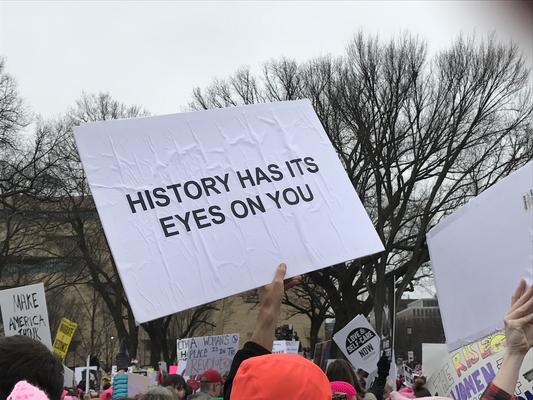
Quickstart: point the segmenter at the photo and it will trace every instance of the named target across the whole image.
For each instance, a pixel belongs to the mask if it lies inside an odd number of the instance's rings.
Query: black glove
[[[380,376],[388,376],[391,362],[390,361],[385,355],[382,355],[379,360],[377,364],[378,374]]]

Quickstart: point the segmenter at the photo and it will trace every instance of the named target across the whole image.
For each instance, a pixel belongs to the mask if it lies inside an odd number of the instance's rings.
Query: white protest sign
[[[533,163],[531,162],[499,182],[472,200],[436,226],[428,233],[427,238],[446,340],[450,349],[458,348],[487,334],[503,327],[503,318],[510,304],[510,294],[514,292],[520,278],[526,278],[531,283],[533,279],[532,257],[533,253]]]
[[[45,294],[43,283],[39,283],[0,291],[0,305],[5,336],[23,335],[38,340],[51,349],[52,345],[49,322]]]
[[[282,261],[288,265],[288,277],[383,251],[383,246],[310,102],[302,100],[169,115],[156,117],[99,122],[82,125],[74,131],[79,152],[101,220],[136,320],[141,323],[270,283],[276,267]]]
[[[63,364],[64,372],[64,387],[75,387],[76,385],[74,378],[74,371],[64,365]]]
[[[300,342],[298,341],[274,340],[273,345],[272,353],[298,354],[298,351]]]
[[[380,357],[380,338],[364,316],[358,315],[343,328],[333,335],[333,339],[337,345],[355,368],[360,368],[370,373],[377,369],[377,363]]]
[[[229,372],[233,358],[239,347],[239,334],[226,334],[222,335],[208,336],[181,339],[177,341],[178,374],[185,376],[195,376],[200,375],[207,370],[212,369],[216,370],[222,375]]]
[[[448,348],[446,344],[436,343],[422,343],[422,374],[427,377],[430,376],[437,370],[441,367],[442,361],[447,358],[448,354]]]
[[[128,373],[128,397],[133,398],[138,395],[146,392],[151,383],[151,377],[139,374],[132,373]]]
[[[495,332],[474,343],[469,344],[450,353],[441,361],[441,365],[428,379],[426,387],[432,394],[451,398],[455,400],[472,400],[477,399],[481,396],[495,376],[501,365],[503,358],[505,336],[503,332]],[[518,400],[529,400],[533,398],[533,351],[530,350],[523,362],[519,374],[515,391]]]

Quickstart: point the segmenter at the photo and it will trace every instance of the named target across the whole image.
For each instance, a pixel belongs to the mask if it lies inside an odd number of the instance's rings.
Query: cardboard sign
[[[193,376],[200,375],[207,370],[212,369],[216,370],[222,375],[229,372],[233,358],[239,347],[239,334],[223,334],[225,335],[207,336],[182,339],[177,341],[178,374],[185,376]]]
[[[138,395],[146,392],[151,383],[151,378],[148,376],[132,373],[128,373],[128,397],[133,398]]]
[[[315,346],[313,358],[313,362],[321,368],[326,373],[328,363],[330,361],[331,347],[332,340],[322,342],[318,343]]]
[[[23,335],[30,337],[41,342],[49,348],[53,347],[52,346],[48,315],[44,287],[44,283],[39,283],[0,291],[0,305],[5,336]]]
[[[377,363],[380,357],[380,338],[364,316],[358,315],[343,328],[334,335],[333,339],[337,345],[355,368],[360,368],[369,373],[377,369]]]
[[[274,340],[273,345],[272,353],[297,354],[298,354],[298,351],[300,343],[299,341]]]
[[[493,379],[501,366],[503,357],[505,334],[498,330],[476,342],[471,343],[448,354],[446,358],[442,360],[441,367],[430,376],[426,386],[432,394],[451,398],[455,400],[469,400],[479,398]],[[515,391],[518,400],[524,400],[533,398],[533,351],[530,350],[523,361]]]
[[[447,343],[450,349],[455,349],[503,327],[503,317],[510,304],[510,297],[521,278],[526,278],[531,285],[533,278],[532,258],[533,250],[533,163],[531,162],[502,180],[472,200],[433,228],[427,236],[442,320]]]
[[[74,131],[78,148],[93,196],[123,284],[137,321],[141,323],[258,287],[271,282],[276,266],[281,262],[288,264],[288,276],[293,276],[382,251],[383,246],[340,161],[309,101],[301,100],[135,119],[106,121],[82,125]]]
[[[70,344],[74,335],[77,325],[76,323],[69,320],[65,318],[62,318],[55,338],[53,344],[53,352],[64,362]]]

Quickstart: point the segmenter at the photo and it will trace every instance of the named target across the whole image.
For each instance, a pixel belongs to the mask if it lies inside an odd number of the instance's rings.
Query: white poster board
[[[430,376],[437,370],[441,367],[443,360],[447,358],[448,354],[448,348],[446,344],[436,343],[422,343],[422,375],[426,376],[426,377]]]
[[[132,373],[128,373],[128,397],[133,398],[138,395],[145,393],[148,389],[151,383],[151,377],[139,374]]]
[[[450,349],[455,349],[503,327],[503,317],[510,305],[510,298],[521,278],[526,278],[531,285],[533,281],[533,163],[531,162],[499,182],[475,198],[441,222],[428,233],[427,237],[438,296],[443,325],[447,343]]]
[[[441,365],[428,379],[426,387],[432,394],[459,400],[474,400],[480,398],[500,368],[503,359],[504,343],[505,337],[504,332],[494,332],[473,343],[469,344],[450,353],[441,361]],[[521,366],[515,391],[517,400],[528,400],[533,398],[533,351],[529,350]]]
[[[137,321],[141,323],[270,283],[277,265],[286,262],[289,277],[383,251],[383,246],[310,102],[302,100],[169,115],[156,117],[99,122],[82,125],[74,131],[78,148],[97,208],[123,284]]]
[[[43,283],[39,283],[0,291],[0,306],[5,336],[23,335],[30,337],[39,341],[51,349],[52,345],[45,293]]]
[[[380,338],[368,321],[363,315],[358,315],[343,328],[333,335],[333,339],[337,345],[355,368],[360,368],[370,373],[377,369],[377,363],[380,357]]]
[[[297,354],[298,354],[298,351],[300,342],[298,341],[275,340],[273,343],[273,346],[272,353]]]
[[[177,351],[178,369],[177,373],[183,376],[191,377],[203,374],[207,370],[212,369],[216,370],[222,375],[229,372],[233,358],[239,347],[239,333],[228,334],[181,339],[177,341]]]

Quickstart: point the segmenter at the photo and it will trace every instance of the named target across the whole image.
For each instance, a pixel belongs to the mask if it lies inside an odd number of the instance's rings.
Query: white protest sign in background
[[[382,251],[383,246],[310,102],[302,100],[152,117],[91,123],[78,127],[75,132],[79,152],[101,220],[136,320],[141,323],[270,283],[277,265],[282,261],[288,265],[289,277]]]
[[[0,305],[5,336],[23,335],[30,337],[39,341],[51,349],[52,345],[49,322],[45,294],[43,283],[39,283],[0,291]]]
[[[368,321],[363,315],[358,315],[343,328],[333,335],[333,339],[337,345],[355,368],[360,368],[370,373],[377,369],[377,363],[380,357],[380,338]]]
[[[297,354],[298,354],[298,351],[300,342],[298,341],[275,340],[273,343],[273,346],[272,353]]]
[[[446,344],[438,343],[422,343],[422,374],[427,377],[430,376],[441,367],[443,360],[447,358],[448,354],[448,348]]]
[[[228,334],[181,339],[177,341],[177,351],[178,369],[177,373],[184,376],[193,376],[200,375],[207,370],[213,369],[218,371],[222,375],[229,372],[233,358],[239,347],[239,334]]]
[[[504,326],[502,319],[510,305],[510,294],[514,292],[520,278],[526,278],[531,285],[533,277],[533,163],[531,162],[482,193],[434,227],[427,235],[428,242],[446,340],[450,349],[458,348]]]

